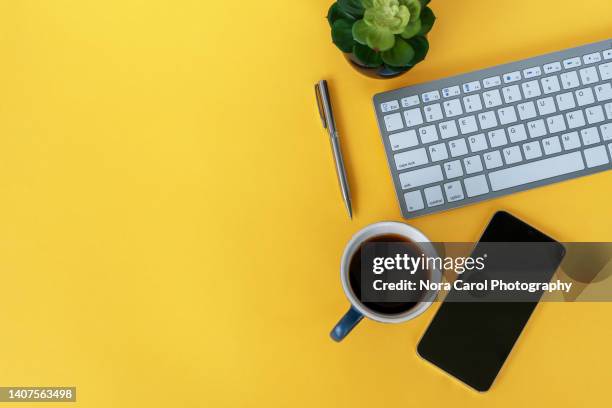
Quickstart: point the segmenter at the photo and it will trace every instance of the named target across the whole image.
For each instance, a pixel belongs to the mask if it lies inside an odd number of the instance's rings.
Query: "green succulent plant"
[[[332,39],[335,45],[342,51],[350,55],[352,60],[366,67],[384,67],[386,71],[392,74],[406,71],[425,58],[429,48],[426,36],[434,24],[435,16],[431,9],[427,6],[430,0],[337,0],[330,8],[327,16],[331,29]]]

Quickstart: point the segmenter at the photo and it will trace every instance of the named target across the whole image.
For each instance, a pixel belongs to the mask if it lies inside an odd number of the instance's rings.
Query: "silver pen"
[[[333,115],[331,101],[326,80],[321,80],[315,86],[315,92],[320,115],[323,123],[323,127],[327,129],[329,136],[335,163],[336,171],[344,201],[350,217],[352,220],[352,210],[349,187],[347,179],[337,130],[335,125],[335,121]]]

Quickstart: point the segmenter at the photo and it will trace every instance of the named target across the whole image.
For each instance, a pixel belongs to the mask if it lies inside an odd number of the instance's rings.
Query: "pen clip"
[[[327,128],[327,123],[324,110],[322,96],[320,90],[320,86],[318,82],[316,85],[315,83],[315,93],[317,101],[317,104],[322,123],[324,128]]]

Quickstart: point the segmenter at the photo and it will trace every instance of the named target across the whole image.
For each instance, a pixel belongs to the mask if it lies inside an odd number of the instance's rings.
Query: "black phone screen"
[[[417,350],[422,357],[478,391],[486,391],[490,388],[537,304],[537,302],[499,302],[495,303],[453,302],[446,301],[440,307],[419,343]],[[537,265],[544,265],[544,274],[550,279],[559,265],[565,253],[563,246],[524,222],[506,212],[496,212],[482,236],[479,242],[543,242],[554,243],[552,251],[541,254],[547,261]],[[525,268],[525,259],[511,251],[504,255],[503,264],[509,268]],[[461,293],[451,290],[447,296],[461,296]]]

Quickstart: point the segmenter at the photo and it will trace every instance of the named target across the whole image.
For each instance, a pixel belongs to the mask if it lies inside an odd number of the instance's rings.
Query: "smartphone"
[[[462,296],[470,296],[459,291],[451,290],[418,344],[417,351],[420,356],[477,391],[483,392],[489,390],[540,299],[541,293],[528,302],[460,302]],[[501,211],[495,214],[484,231],[479,242],[474,249],[474,253],[478,252],[479,244],[483,242],[545,242],[551,245],[533,245],[539,253],[535,253],[531,249],[528,257],[518,252],[520,247],[508,246],[508,250],[503,252],[503,259],[497,261],[492,268],[505,268],[518,271],[522,268],[533,268],[535,264],[540,274],[550,280],[565,255],[565,249],[561,244],[507,212]],[[495,270],[485,267],[484,272],[490,275],[495,274]],[[452,302],[448,301],[450,296],[454,297]]]

